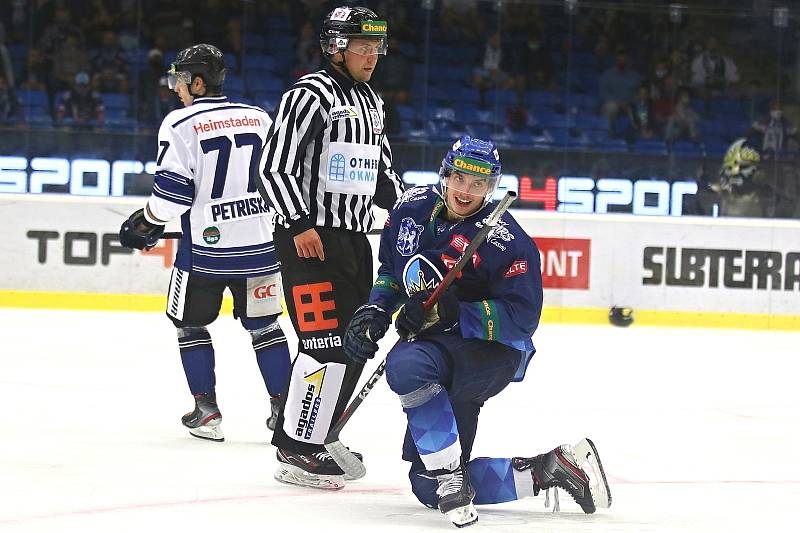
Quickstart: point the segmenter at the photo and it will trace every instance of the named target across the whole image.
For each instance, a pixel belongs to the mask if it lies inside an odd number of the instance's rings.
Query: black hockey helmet
[[[181,50],[176,56],[168,72],[169,88],[174,89],[176,81],[183,81],[189,86],[195,76],[201,76],[208,87],[213,90],[221,90],[225,78],[226,68],[222,52],[215,46],[208,44],[197,44]],[[180,73],[189,73],[188,82],[185,74]]]
[[[629,307],[612,306],[609,311],[609,322],[615,326],[624,327],[630,326],[634,322],[633,309]]]
[[[336,8],[325,17],[320,34],[320,44],[324,54],[329,57],[347,48],[351,38],[356,37],[379,39],[378,54],[385,55],[388,48],[387,39],[387,22],[379,19],[378,15],[373,11],[365,7],[352,7],[342,6]]]

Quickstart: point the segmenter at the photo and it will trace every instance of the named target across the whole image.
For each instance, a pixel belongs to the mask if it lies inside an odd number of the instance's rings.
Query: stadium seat
[[[46,91],[26,90],[18,90],[16,94],[20,102],[23,107],[34,106],[48,106],[48,97]]]
[[[634,143],[633,148],[634,152],[642,154],[657,155],[668,155],[668,149],[666,144],[663,140],[657,139],[639,139]]]
[[[107,109],[122,109],[126,111],[129,109],[130,103],[130,99],[127,94],[113,93],[99,93],[104,106]]]

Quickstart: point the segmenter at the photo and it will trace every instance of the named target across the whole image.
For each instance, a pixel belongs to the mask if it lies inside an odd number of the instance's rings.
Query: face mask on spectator
[[[782,111],[780,110],[771,110],[770,113],[770,115],[773,119],[778,120],[782,117]]]

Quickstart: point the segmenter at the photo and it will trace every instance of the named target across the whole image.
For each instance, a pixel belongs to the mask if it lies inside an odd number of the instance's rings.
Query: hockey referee
[[[278,468],[274,477],[282,482],[318,488],[336,489],[344,487],[344,473],[321,446],[329,430],[345,408],[364,366],[349,361],[342,348],[343,334],[355,310],[368,299],[373,279],[372,251],[366,235],[373,225],[372,204],[389,211],[402,191],[402,183],[392,168],[392,155],[384,130],[384,103],[368,84],[380,56],[387,53],[387,22],[364,7],[339,7],[330,12],[324,20],[319,41],[329,64],[322,70],[302,77],[284,93],[265,144],[260,164],[259,190],[277,211],[274,239],[281,268],[286,303],[300,343],[272,442],[277,447]]]

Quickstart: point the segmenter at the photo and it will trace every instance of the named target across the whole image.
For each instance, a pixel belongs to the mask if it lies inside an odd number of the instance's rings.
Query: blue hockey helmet
[[[439,173],[441,190],[441,196],[446,199],[447,183],[448,177],[454,172],[487,178],[489,186],[484,196],[484,206],[491,200],[497,188],[502,173],[499,153],[495,144],[491,140],[485,141],[465,135],[454,143],[443,159]]]

